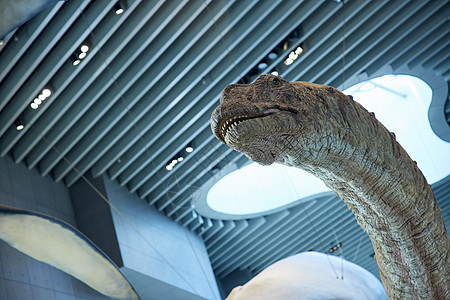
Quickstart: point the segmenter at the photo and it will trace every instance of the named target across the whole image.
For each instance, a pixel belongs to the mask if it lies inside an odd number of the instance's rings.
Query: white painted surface
[[[0,238],[16,249],[42,262],[44,262],[65,272],[82,281],[94,289],[108,296],[119,299],[138,299],[136,295],[127,281],[114,265],[86,241],[71,230],[59,224],[39,216],[19,213],[14,214],[10,213],[0,212]]]
[[[227,300],[242,300],[247,299],[270,300],[309,300],[318,299],[377,300],[385,300],[386,296],[381,283],[373,274],[355,264],[334,256],[315,252],[306,252],[286,258],[275,263],[264,270],[243,286],[235,288],[230,294]]]

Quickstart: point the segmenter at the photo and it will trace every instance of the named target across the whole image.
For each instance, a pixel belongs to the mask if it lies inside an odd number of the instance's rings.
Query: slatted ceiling
[[[333,60],[336,62],[340,60],[342,53],[342,49],[343,25],[344,27],[343,17],[336,16],[333,22],[327,22],[305,42],[309,48],[288,68],[283,72],[283,76],[290,81],[297,77],[300,80],[308,80],[323,69],[324,67],[329,65]],[[356,31],[358,35],[365,35],[368,31],[357,30],[365,24],[370,31],[377,22],[378,14],[384,15],[388,12],[392,11],[396,2],[391,2],[387,3],[383,6],[381,2],[376,2],[372,1],[366,6],[362,8],[361,13],[356,13],[353,18],[351,14],[345,23],[345,31],[348,36],[352,36],[351,33]],[[352,48],[351,42],[349,46],[348,38],[346,38],[346,51]],[[349,9],[344,12],[347,15],[352,13],[353,9]],[[363,23],[368,22],[368,24]]]
[[[125,147],[139,139],[139,133],[134,127],[134,122],[138,120],[136,126],[140,132],[146,129],[145,121],[149,122],[151,120],[139,120],[147,111],[151,112],[150,108],[155,109],[147,102],[154,97],[146,94],[146,98],[140,101],[137,106],[131,107],[127,99],[134,99],[130,95],[124,94],[119,107],[120,110],[124,110],[124,104],[129,105],[125,110],[126,113],[119,123],[114,125],[110,133],[116,133],[113,135],[115,140],[122,137],[118,144]],[[77,167],[81,172],[85,172],[92,165],[96,158],[108,152],[114,152],[116,148],[111,148],[110,139],[106,136],[99,140],[102,135],[98,136],[94,139],[89,139],[91,135],[91,131],[86,138],[79,142],[77,146],[70,151],[67,156],[73,162],[77,163]],[[171,20],[176,23],[172,25],[175,30],[166,33],[162,32],[163,38],[155,37],[155,41],[149,45],[153,50],[157,50],[162,54],[165,45],[167,47],[167,41],[173,41],[173,35],[177,36],[183,32],[176,27],[178,20],[176,12],[180,13],[180,18],[187,18],[191,16],[181,9],[180,5],[166,9],[170,16],[165,18],[159,14],[155,15],[168,22],[168,27],[171,23],[166,20]],[[61,161],[56,167],[54,173],[57,180],[60,180],[67,175],[66,181],[70,186],[79,176],[77,172],[71,170],[69,166]],[[193,13],[192,9],[197,7],[192,7],[191,3],[186,8],[188,12]],[[146,77],[147,81],[152,81],[152,77]],[[155,53],[147,48],[148,53]],[[81,160],[85,155],[87,159]],[[79,147],[84,145],[88,148]],[[79,151],[79,149],[84,149],[84,151]],[[164,86],[161,82],[160,86]]]
[[[397,43],[399,44],[396,49],[401,49],[402,45],[405,50],[402,54],[397,56],[391,64],[394,70],[399,68],[405,64],[409,61],[411,61],[422,53],[429,50],[428,48],[435,44],[438,40],[442,40],[441,44],[450,41],[450,36],[446,38],[442,36],[442,32],[448,31],[450,28],[450,22],[446,21],[438,26],[439,27],[434,28],[432,32],[428,32],[423,34],[418,34],[410,35],[404,38],[401,43]]]
[[[189,176],[182,178],[175,177],[170,181],[164,185],[160,185],[159,188],[154,191],[147,196],[147,199],[150,199],[150,203],[155,203],[159,210],[166,208],[164,207],[168,206],[163,204],[166,193],[171,193],[174,198],[179,196],[185,191],[189,189],[194,186],[200,187],[204,182],[198,183],[197,181],[201,180],[202,177],[212,177],[210,172],[214,165],[204,161],[204,159],[199,157],[195,162],[196,165],[194,170],[196,175],[194,176]],[[218,145],[218,147],[214,147],[205,152],[205,156],[213,160],[216,159],[221,160],[225,159],[228,154],[231,154],[233,150],[229,149],[223,149],[226,145]],[[224,151],[216,151],[221,148]]]
[[[306,207],[309,217],[299,205],[274,214],[248,220],[224,221],[198,216],[191,202],[197,188],[210,178],[212,170],[234,163],[242,167],[249,159],[218,142],[209,129],[209,115],[217,104],[220,92],[226,85],[237,82],[247,74],[295,29],[300,33],[298,41],[260,72],[269,74],[275,67],[286,80],[304,80],[340,86],[343,78],[342,41],[345,33],[345,77],[349,79],[363,72],[370,75],[389,65],[394,71],[406,65],[411,68],[422,67],[450,79],[449,49],[450,45],[449,1],[346,1],[344,5],[330,1],[155,1],[127,0],[128,7],[122,15],[116,15],[111,8],[117,1],[66,1],[46,9],[17,30],[6,38],[0,49],[0,155],[12,154],[16,162],[25,161],[29,168],[38,168],[42,175],[49,174],[71,186],[83,173],[91,172],[95,177],[105,173],[173,219],[201,236],[205,242],[215,271],[221,278],[237,269],[248,269],[255,274],[274,261],[300,251],[314,250],[325,251],[339,238],[344,244],[343,255],[378,275],[370,240],[358,226],[344,203],[335,197],[321,198]],[[450,177],[433,187],[448,225],[450,221]],[[37,111],[27,108],[37,92],[47,84],[52,87],[52,96]],[[84,40],[92,45],[87,57],[75,68],[68,58]],[[165,168],[166,164],[192,140],[195,149],[169,173]],[[289,68],[282,63],[287,54],[302,43],[303,54]],[[26,128],[18,132],[11,126],[19,114],[25,118]]]
[[[195,103],[194,101],[196,100],[188,98],[184,101],[182,108],[186,109],[186,106],[188,106],[192,105],[187,103]],[[206,62],[205,66],[212,65],[210,64],[215,62],[214,61],[218,59],[216,55],[214,55],[208,59],[210,60]],[[203,85],[204,84],[201,84],[196,87],[199,91],[205,92]],[[220,52],[224,53],[223,52],[223,47],[217,47],[215,52],[221,53]],[[218,96],[218,94],[223,87],[224,86],[222,86],[217,89],[218,91],[216,92]],[[207,97],[203,102],[208,101],[209,103],[210,99],[211,98]],[[181,132],[177,129],[175,129],[173,134],[176,134],[176,132]],[[197,106],[203,107],[203,103],[199,104],[201,105],[197,104]],[[184,125],[184,122],[181,122],[180,125]],[[208,122],[207,118],[205,118],[205,122]],[[196,80],[198,81],[202,78],[198,78]],[[169,130],[169,136],[173,136],[171,135]],[[155,134],[151,134],[152,138]],[[193,111],[195,114],[195,110],[190,110]],[[260,13],[257,10],[256,13]],[[219,40],[222,41],[222,40],[223,39]]]
[[[421,46],[417,44],[421,37],[426,37],[428,32],[432,32],[444,24],[443,20],[445,20],[441,14],[445,14],[445,10],[438,10],[435,14],[422,22],[413,23],[410,27],[407,27],[410,31],[415,30],[414,34],[405,34],[403,33],[399,36],[404,36],[404,38],[396,38],[392,39],[392,43],[385,48],[385,53],[382,53],[379,58],[368,67],[365,70],[368,75],[373,74],[377,72],[380,65],[384,65],[389,64],[399,58],[403,57],[407,51],[412,49],[416,49]]]
[[[395,45],[396,41],[402,38],[402,36],[416,34],[412,32],[419,25],[426,26],[421,24],[422,20],[427,20],[427,18],[443,18],[445,14],[446,10],[442,8],[442,2],[437,1],[432,4],[428,4],[420,9],[411,9],[411,14],[407,14],[409,6],[399,11],[393,19],[405,19],[405,21],[400,24],[393,24],[389,28],[390,23],[384,23],[375,34],[385,32],[389,33],[378,41],[377,45],[371,48],[361,59],[352,61],[351,54],[348,59],[345,60],[348,65],[345,70],[351,74],[356,74],[367,70],[372,65],[371,72],[376,72],[377,68],[375,64],[377,63],[376,58],[378,58],[394,45]],[[326,80],[326,84],[337,85],[343,81],[335,78],[339,75],[335,75]],[[338,67],[336,66],[333,71],[337,71]],[[394,29],[391,33],[388,29]],[[372,75],[372,73],[368,73],[368,75]]]
[[[3,46],[0,47],[0,52],[5,48],[5,53],[2,53],[2,59],[0,62],[0,81],[3,81],[6,75],[28,49],[46,26],[63,5],[63,3],[59,1],[55,6],[47,8],[40,14],[22,26],[20,30],[15,30],[7,35],[3,40]],[[14,43],[7,47],[4,47],[4,45],[8,43],[11,38],[14,38]]]
[[[360,62],[367,59],[372,59],[371,55],[379,55],[378,51],[371,50],[379,47],[380,43],[384,43],[390,32],[393,31],[400,22],[395,19],[403,20],[421,7],[411,2],[403,7],[399,4],[388,11],[383,11],[386,13],[385,19],[390,20],[386,22],[379,22],[379,17],[371,17],[364,26],[371,29],[364,31],[357,30],[345,38],[345,73],[353,74],[361,72]],[[332,52],[332,56],[327,56],[326,61],[323,65],[329,66],[320,70],[312,69],[306,77],[311,79],[314,82],[326,84],[331,84],[335,79],[342,80],[343,63],[341,56],[343,50],[341,44],[335,47]],[[362,46],[368,43],[374,44],[372,48]],[[383,7],[384,10],[387,8]]]
[[[102,79],[106,79],[112,75],[104,63],[98,47],[92,47],[86,58],[76,68],[68,61],[66,67],[73,72],[70,76],[56,76],[55,80],[59,78],[70,79],[58,84],[54,83],[56,92],[51,96],[57,102],[50,107],[51,113],[46,114],[34,128],[31,133],[24,138],[32,140],[35,139],[38,144],[29,155],[28,163],[34,166],[40,160],[40,169],[43,174],[47,174],[54,165],[60,160],[58,153],[50,149],[54,145],[64,156],[67,152],[67,150],[86,127],[88,124],[82,122],[95,108],[97,98],[96,93],[99,91],[91,87],[92,82],[101,75]],[[126,38],[116,30],[128,16],[136,7],[137,2],[133,2],[121,20],[111,11],[107,18],[97,27],[89,37],[89,43],[97,45],[103,46],[102,51],[113,58],[117,55],[117,51],[126,46],[117,41],[105,43],[112,34],[117,35],[119,39]],[[35,136],[46,133],[46,140],[37,140]],[[23,149],[16,147],[18,153],[26,153]],[[108,85],[104,82],[102,82],[102,88]],[[74,124],[79,125],[73,130]],[[133,36],[133,32],[130,32],[130,36]],[[50,123],[52,127],[48,126]]]
[[[36,111],[36,116],[43,114],[48,106],[49,112],[44,114],[17,146],[13,150],[16,161],[20,161],[24,156],[30,152],[27,161],[28,165],[33,168],[40,159],[40,170],[43,175],[47,174],[60,159],[60,155],[65,155],[67,151],[63,145],[71,145],[85,128],[89,126],[89,122],[82,122],[91,111],[95,109],[94,103],[96,90],[92,88],[88,89],[89,84],[104,71],[101,77],[105,78],[108,71],[102,59],[94,59],[98,52],[99,48],[93,47],[80,65],[75,68],[68,60],[55,76],[59,84],[55,80],[51,81],[55,91],[47,101],[55,101],[54,105],[49,106],[45,105]],[[106,42],[116,31],[124,19],[118,19],[114,12],[110,12],[109,16],[99,25],[89,37],[90,43],[103,46]],[[105,49],[122,49],[117,43],[108,43]],[[124,18],[136,8],[136,2],[130,3],[130,7]],[[60,153],[53,150],[52,146],[56,147]],[[45,134],[45,139],[40,139],[40,136]],[[64,77],[61,72],[68,75]],[[78,125],[74,130],[74,124]],[[78,121],[81,117],[82,121]]]
[[[230,248],[243,242],[250,236],[255,234],[258,229],[266,223],[266,218],[262,217],[252,219],[248,220],[248,228],[239,235],[234,235],[230,236],[224,241],[220,243],[212,246],[208,243],[208,252],[210,255],[215,257],[216,261],[225,255],[233,249]]]
[[[86,12],[86,21],[81,23],[80,18],[74,22],[73,27],[70,26],[72,22],[64,23],[65,19],[76,19],[72,15],[72,10],[67,11],[67,16],[58,19],[56,24],[52,22],[48,25],[50,35],[43,35],[44,39],[38,39],[28,52],[32,52],[36,53],[36,60],[33,59],[32,54],[26,55],[19,67],[12,70],[5,81],[6,83],[11,82],[24,82],[26,78],[26,83],[19,88],[17,83],[9,90],[10,86],[6,84],[3,88],[9,91],[18,91],[2,111],[3,116],[0,120],[0,134],[3,134],[8,128],[12,136],[15,128],[8,126],[15,121],[22,111],[28,107],[31,99],[42,90],[42,83],[49,81],[59,68],[69,57],[69,53],[89,35],[89,25],[97,25],[101,20],[105,12],[104,7],[112,4],[107,1],[97,1],[89,6],[92,8]],[[22,73],[32,73],[28,71],[29,65],[35,65],[40,61],[38,68],[28,78],[24,77]],[[6,133],[2,138],[3,147],[7,146],[7,140],[8,136]],[[65,33],[65,29],[72,29]],[[32,125],[30,121],[29,126]]]
[[[2,109],[0,121],[0,137],[8,128],[11,123],[10,119],[14,120],[22,110],[24,99],[14,102],[10,100],[20,88],[27,88],[27,92],[31,89],[38,89],[27,84],[22,85],[36,68],[43,65],[43,61],[61,37],[70,26],[79,13],[78,5],[72,3],[71,6],[64,6],[46,28],[50,31],[49,34],[41,34],[37,40],[32,45],[25,54],[11,70],[8,74],[2,81],[0,85],[0,111]],[[12,44],[10,40],[8,45]]]
[[[142,198],[147,197],[150,193],[163,187],[167,188],[168,184],[165,181],[172,182],[175,180],[181,180],[189,175],[190,170],[197,164],[201,158],[197,156],[203,148],[207,146],[217,149],[220,145],[219,143],[211,144],[211,131],[209,128],[205,128],[196,139],[195,152],[184,157],[183,163],[177,166],[179,175],[175,176],[173,172],[167,172],[165,167],[170,160],[167,160],[167,156],[174,157],[179,150],[178,145],[177,144],[175,149],[162,149],[157,157],[155,157],[155,153],[151,153],[152,160],[151,163],[144,168],[141,173],[130,181],[128,188],[133,192],[137,191],[139,196]],[[196,129],[192,125],[188,130],[189,131]],[[120,184],[126,184],[126,181],[121,182],[119,178]],[[150,196],[149,199],[154,199],[155,197]],[[185,153],[183,148],[180,153]]]

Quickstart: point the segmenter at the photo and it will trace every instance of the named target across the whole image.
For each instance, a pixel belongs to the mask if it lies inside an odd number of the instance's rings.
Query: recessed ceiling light
[[[40,94],[39,93],[38,98],[43,101],[44,100],[47,98],[42,94]]]
[[[81,52],[78,57],[80,59],[82,59],[86,57],[87,53],[85,52]]]
[[[44,96],[48,98],[51,94],[51,90],[46,88],[46,89],[43,90],[42,93]]]
[[[30,104],[30,107],[33,109],[37,109],[38,108],[38,104],[37,104],[34,102]]]
[[[268,54],[268,58],[271,60],[275,60],[278,56],[275,52],[272,52]]]
[[[39,98],[35,98],[34,101],[34,103],[38,105],[42,104],[42,100]]]
[[[188,146],[187,148],[186,146],[186,150],[185,148],[186,152],[190,153],[194,151],[192,150],[194,150],[192,146]]]
[[[178,159],[178,163],[179,162],[183,161],[184,158],[183,157],[179,157]]]
[[[79,59],[77,59],[73,61],[73,65],[76,66],[81,62]]]
[[[170,171],[171,170],[174,168],[170,165],[167,165],[166,168],[166,170]]]
[[[88,46],[84,44],[84,46],[83,44],[80,48],[81,52],[84,52],[85,53],[89,51],[89,47]]]
[[[258,69],[262,70],[266,68],[267,68],[268,64],[264,62],[260,62],[262,63],[258,64]]]

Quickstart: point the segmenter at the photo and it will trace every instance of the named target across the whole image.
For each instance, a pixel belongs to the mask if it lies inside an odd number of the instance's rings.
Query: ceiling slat
[[[23,115],[31,129],[27,131],[21,130],[20,134],[27,133],[22,138],[20,143],[13,148],[13,155],[16,163],[20,162],[30,151],[34,150],[27,160],[30,168],[34,167],[39,159],[45,156],[44,161],[40,165],[42,174],[45,175],[49,172],[48,161],[56,163],[59,155],[56,151],[48,152],[62,137],[67,132],[73,133],[72,127],[85,112],[94,104],[95,97],[93,89],[87,89],[94,79],[100,76],[105,67],[102,60],[92,59],[98,54],[100,48],[115,32],[130,11],[131,12],[140,1],[130,2],[129,10],[121,19],[111,10],[92,32],[89,37],[87,43],[90,47],[88,54],[76,68],[69,59],[61,67],[52,78],[51,82],[52,96],[37,110],[27,110]],[[10,145],[4,150],[8,151],[17,141],[20,136],[15,129],[10,129],[5,136],[5,143]],[[64,156],[64,148],[59,143],[56,147]],[[87,90],[86,96],[80,100],[80,96]],[[65,139],[71,141],[70,137],[65,136]],[[40,142],[39,147],[34,146]],[[45,140],[42,139],[45,134]]]

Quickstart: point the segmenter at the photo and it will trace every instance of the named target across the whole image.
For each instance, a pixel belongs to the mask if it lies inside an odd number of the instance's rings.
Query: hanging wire
[[[345,76],[346,62],[346,37],[347,33],[346,28],[346,16],[345,11],[342,11],[343,22],[343,26],[342,47],[342,82],[343,90],[345,89],[346,75]],[[341,260],[341,278],[343,281],[344,277],[344,254],[343,243],[340,248]],[[340,234],[342,238],[343,228],[343,221],[342,219],[341,223]],[[345,4],[345,0],[342,0],[342,8],[343,8]],[[342,240],[340,240],[340,243],[342,243]]]

